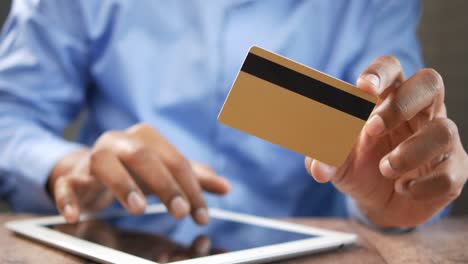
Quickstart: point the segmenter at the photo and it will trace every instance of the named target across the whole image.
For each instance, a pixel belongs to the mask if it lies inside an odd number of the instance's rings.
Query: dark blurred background
[[[423,12],[419,32],[420,39],[422,44],[424,57],[426,65],[435,69],[440,72],[444,79],[446,90],[446,101],[448,108],[449,115],[458,125],[459,129],[465,148],[468,148],[468,119],[466,116],[468,113],[468,108],[466,105],[468,102],[468,17],[466,13],[468,9],[468,1],[464,0],[452,0],[448,1],[432,0],[422,0],[423,8]],[[460,198],[456,201],[453,212],[454,215],[468,214],[468,188],[465,188],[464,192]],[[4,20],[8,13],[10,5],[10,0],[0,0],[0,25],[2,25]],[[68,134],[73,134],[73,129],[76,125],[67,131]],[[0,211],[5,210],[6,206],[0,204]]]

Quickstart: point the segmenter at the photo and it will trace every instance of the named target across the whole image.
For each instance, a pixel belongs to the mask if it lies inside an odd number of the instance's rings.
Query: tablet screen
[[[84,221],[77,224],[63,224],[51,225],[47,227],[76,237],[124,252],[150,260],[162,263],[188,259],[264,246],[315,237],[310,235],[255,225],[212,217],[209,224],[205,226],[198,226],[189,218],[179,222],[166,213],[150,214],[137,217],[131,216],[126,216]]]

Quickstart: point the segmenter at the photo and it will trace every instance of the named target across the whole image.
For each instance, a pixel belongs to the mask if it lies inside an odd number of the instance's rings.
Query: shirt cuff
[[[378,231],[389,234],[400,234],[409,232],[415,229],[415,227],[405,228],[400,228],[396,227],[392,228],[384,228],[376,225],[370,221],[367,216],[365,216],[359,208],[354,200],[355,199],[349,198],[351,197],[346,197],[346,204],[350,218],[362,223],[371,228]]]
[[[49,174],[57,162],[66,155],[83,147],[85,147],[77,143],[69,142],[61,138],[51,135],[43,138],[35,140],[29,144],[22,144],[17,151],[14,159],[12,168],[15,168],[10,173],[7,178],[13,181],[12,185],[12,189],[8,194],[6,198],[12,210],[18,212],[47,213],[56,213],[55,205],[46,189]]]

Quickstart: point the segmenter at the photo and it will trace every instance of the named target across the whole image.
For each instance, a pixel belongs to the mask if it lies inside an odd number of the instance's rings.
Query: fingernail
[[[195,217],[198,223],[202,225],[205,225],[209,223],[209,217],[207,209],[203,208],[199,208],[195,213]]]
[[[323,171],[329,176],[331,177],[332,176],[336,173],[336,168],[325,163],[321,162],[317,160],[315,160],[315,161],[319,167],[320,166]]]
[[[385,131],[385,124],[383,120],[380,116],[376,114],[369,119],[365,127],[365,129],[366,133],[370,136],[377,136],[381,134]]]
[[[311,159],[310,165],[308,169],[310,174],[311,174],[312,177],[312,170],[314,162],[314,159]]]
[[[190,211],[190,206],[187,201],[184,200],[181,196],[177,196],[171,201],[170,206],[170,210],[172,214],[173,214],[175,218],[181,218],[187,215]]]
[[[307,157],[307,155],[304,160],[304,165],[308,173],[311,174],[310,171],[311,171],[311,167],[313,160],[311,157]]]
[[[146,205],[146,203],[143,197],[135,191],[133,191],[129,193],[127,197],[127,202],[131,211],[131,212],[138,213],[136,212],[141,212],[145,209]]]
[[[379,77],[374,74],[368,74],[363,77],[363,79],[364,79],[371,83],[374,87],[375,91],[378,91],[380,86],[380,81]]]
[[[336,167],[332,166],[317,160],[313,160],[311,164],[311,168],[310,169],[312,176],[317,182],[322,183],[326,183],[330,181],[336,173],[337,170]]]
[[[395,187],[395,191],[398,193],[403,194],[404,192],[404,188],[405,190],[404,184],[396,184]]]
[[[69,221],[73,221],[75,218],[76,212],[74,208],[69,204],[67,204],[64,208],[64,217]]]
[[[388,159],[385,159],[384,161],[380,163],[380,172],[381,172],[383,176],[388,177],[392,177],[395,173],[395,172],[390,163]]]

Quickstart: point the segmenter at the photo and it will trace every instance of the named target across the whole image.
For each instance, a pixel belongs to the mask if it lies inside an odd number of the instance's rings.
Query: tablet
[[[189,218],[179,221],[172,218],[162,204],[156,204],[148,207],[143,216],[131,216],[121,212],[81,216],[79,224],[67,224],[62,216],[43,217],[26,220],[11,221],[5,224],[8,229],[32,239],[102,263],[176,263],[185,264],[256,263],[272,261],[336,248],[356,242],[356,235],[295,224],[249,215],[231,212],[210,207],[210,223],[205,226],[198,226]]]

